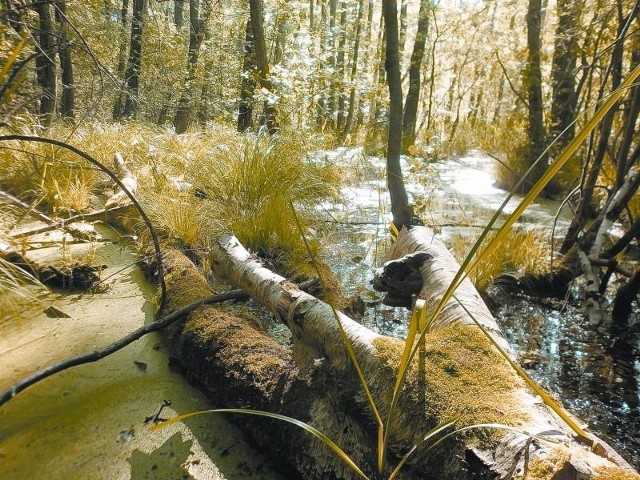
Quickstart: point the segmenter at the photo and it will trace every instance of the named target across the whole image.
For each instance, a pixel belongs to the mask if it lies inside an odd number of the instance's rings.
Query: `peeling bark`
[[[620,465],[634,478],[629,465],[601,441],[596,441],[600,455],[591,452],[578,442],[567,427],[556,419],[537,397],[528,391],[523,382],[498,354],[457,303],[448,305],[434,323],[433,331],[426,336],[424,351],[407,376],[397,409],[388,425],[391,441],[390,464],[413,445],[424,433],[451,416],[460,417],[460,425],[494,422],[512,425],[523,431],[561,441],[566,445],[555,448],[521,434],[511,433],[492,437],[480,431],[450,439],[427,455],[423,452],[414,458],[412,468],[403,478],[510,478],[523,471],[525,461],[546,462],[561,448],[563,459],[557,466],[558,471],[571,472],[565,478],[597,478],[600,467]],[[300,371],[315,372],[318,367],[324,372],[331,372],[328,378],[341,381],[340,405],[348,411],[366,412],[367,408],[348,357],[337,326],[339,320],[353,346],[368,384],[383,418],[387,418],[393,385],[404,342],[376,334],[317,299],[297,289],[295,285],[267,269],[233,237],[224,237],[214,244],[210,258],[215,274],[224,277],[260,301],[292,330],[294,342],[293,356]],[[391,254],[397,257],[424,251],[428,254],[419,268],[424,280],[420,295],[432,305],[447,287],[446,278],[459,267],[427,229],[415,228],[401,234]],[[504,341],[495,321],[471,284],[462,284],[456,295],[500,343]],[[355,444],[359,458],[374,454],[375,424],[365,420],[365,427],[358,432],[368,432],[372,437]],[[314,425],[322,431],[329,419],[313,417]],[[320,383],[317,387],[324,391],[332,385]],[[422,257],[413,255],[413,263],[419,262]],[[363,414],[360,421],[372,416]]]

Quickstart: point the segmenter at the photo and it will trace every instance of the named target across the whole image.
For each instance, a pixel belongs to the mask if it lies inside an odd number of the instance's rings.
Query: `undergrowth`
[[[469,277],[479,291],[484,291],[492,282],[498,276],[505,272],[540,275],[548,272],[550,268],[550,261],[551,251],[547,240],[539,230],[533,229],[515,230],[509,233],[501,243],[493,248],[489,255],[488,260],[478,263],[474,269],[469,272]],[[472,245],[476,242],[477,238],[457,233],[452,236],[450,243],[450,249],[457,261],[462,262],[466,257]],[[484,243],[490,242],[493,236],[488,236]]]

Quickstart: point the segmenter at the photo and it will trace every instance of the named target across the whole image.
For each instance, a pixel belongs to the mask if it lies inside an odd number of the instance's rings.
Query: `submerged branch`
[[[0,406],[6,403],[27,388],[55,374],[73,367],[97,361],[102,359],[129,345],[135,341],[150,333],[158,331],[168,326],[202,306],[233,300],[246,300],[250,297],[243,290],[237,289],[225,293],[213,295],[192,303],[170,314],[140,328],[111,344],[93,351],[80,354],[44,368],[28,376],[14,384],[0,393]],[[317,283],[318,279],[311,279],[300,284],[300,288],[309,288]]]

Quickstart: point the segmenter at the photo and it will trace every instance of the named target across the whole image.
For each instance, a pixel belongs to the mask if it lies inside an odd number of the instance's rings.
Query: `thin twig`
[[[528,108],[528,103],[527,101],[516,88],[513,84],[508,74],[506,69],[501,60],[497,51],[494,52],[498,63],[502,70],[504,76],[511,90],[516,96],[523,104],[524,106]]]
[[[65,229],[67,225],[80,221],[87,222],[103,218],[107,214],[117,213],[128,209],[131,205],[123,205],[112,208],[100,210],[95,212],[84,214],[80,214],[64,219],[59,220],[47,226],[40,227],[32,230],[20,232],[10,236],[14,239],[30,236],[58,229]]]
[[[151,323],[145,325],[113,343],[104,347],[72,357],[44,368],[24,378],[0,393],[0,406],[6,403],[27,388],[55,374],[73,367],[97,361],[125,347],[149,333],[158,331],[180,319],[204,305],[220,303],[231,300],[247,300],[250,296],[242,290],[238,289],[223,293],[210,296],[190,304],[174,312]],[[309,288],[318,283],[318,279],[314,278],[300,284],[300,289]]]

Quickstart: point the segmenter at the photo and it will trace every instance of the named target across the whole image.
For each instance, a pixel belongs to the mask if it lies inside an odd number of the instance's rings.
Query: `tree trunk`
[[[316,125],[322,130],[325,128],[327,120],[327,114],[326,110],[327,102],[326,98],[327,94],[326,88],[327,80],[324,75],[326,53],[328,49],[327,41],[328,35],[325,27],[327,19],[327,9],[326,0],[318,0],[318,5],[320,8],[320,27],[318,27],[319,33],[319,46],[317,74],[318,79],[316,83],[316,94],[314,98],[313,104],[315,111]]]
[[[399,47],[400,62],[402,65],[402,58],[404,54],[407,35],[408,17],[408,6],[409,0],[400,0],[400,16]]]
[[[417,114],[420,96],[422,62],[424,55],[429,22],[430,8],[430,4],[431,0],[421,0],[417,32],[409,68],[409,88],[404,107],[402,141],[402,149],[406,152],[407,148],[415,144],[416,132]]]
[[[337,98],[336,132],[343,132],[346,120],[345,110],[346,108],[346,100],[344,83],[346,76],[346,64],[345,59],[347,24],[347,1],[341,0],[340,5],[340,22],[338,44],[337,62],[336,66],[337,76],[335,86],[335,94]]]
[[[244,401],[249,407],[280,411],[292,407],[287,402],[295,398],[298,405],[312,404],[311,421],[315,427],[332,435],[336,430],[341,431],[339,442],[369,473],[375,457],[375,430],[367,418],[366,407],[336,321],[341,323],[352,345],[373,396],[384,418],[388,413],[390,397],[405,342],[376,334],[306,293],[264,267],[231,236],[214,242],[210,258],[214,271],[256,298],[292,331],[294,342],[292,357],[300,372],[307,372],[311,387],[303,397],[284,397],[276,388],[266,402],[264,397],[239,399],[236,392],[254,391],[259,379],[250,375],[222,374],[207,383],[214,392],[229,391],[218,379],[230,379],[238,387],[228,395],[232,402]],[[455,294],[467,306],[467,312],[451,299],[426,336],[424,352],[407,376],[396,413],[389,425],[392,451],[389,457],[392,464],[427,431],[447,418],[460,417],[460,425],[494,422],[516,425],[518,429],[543,436],[549,435],[563,442],[561,460],[550,464],[553,472],[563,471],[568,479],[597,478],[596,469],[605,466],[622,473],[614,463],[588,451],[574,440],[566,426],[558,422],[526,388],[514,371],[494,349],[469,316],[469,310],[501,345],[505,342],[495,322],[470,282],[465,281]],[[500,434],[489,443],[481,431],[452,438],[441,447],[415,457],[404,478],[508,478],[525,463],[545,465],[557,451],[517,433]],[[418,272],[424,283],[418,290],[429,306],[438,301],[458,266],[446,249],[426,228],[415,228],[401,233],[390,254]],[[192,318],[184,333],[197,338],[199,329],[207,334],[207,338],[198,340],[200,353],[190,363],[199,374],[207,375],[210,367],[220,368],[219,343],[236,344],[232,360],[228,351],[225,363],[233,368],[262,370],[261,365],[282,365],[283,361],[269,355],[267,348],[252,348],[258,333],[242,333],[241,322],[233,321],[223,332],[200,316],[199,326]],[[390,262],[379,272],[378,285],[402,285],[397,262]],[[306,464],[305,478],[353,478],[341,467],[341,471],[328,470],[327,459],[322,458],[324,471],[319,475]],[[328,416],[310,392],[330,392],[330,398],[335,395],[337,385],[339,393]],[[597,451],[628,470],[632,468],[602,442],[598,442]],[[185,282],[187,291],[193,292],[194,282],[188,275],[169,269],[169,286],[174,278]],[[266,385],[273,385],[273,379],[280,378],[280,386],[292,378],[274,368],[264,378]],[[290,458],[311,453],[300,448],[288,452]],[[263,360],[246,359],[249,350],[256,350]],[[287,450],[272,440],[270,445],[283,453]],[[283,427],[272,425],[274,438]],[[190,354],[194,349],[184,344],[183,351]],[[304,415],[305,407],[295,413]],[[478,444],[478,436],[486,439]]]
[[[387,31],[384,27],[384,8],[380,20],[380,25],[378,37],[377,50],[374,65],[376,65],[376,81],[373,94],[370,123],[370,129],[375,136],[379,130],[382,123],[382,118],[384,109],[381,100],[382,93],[384,89],[384,85],[386,77],[385,66],[384,60],[386,56]]]
[[[196,77],[196,70],[199,57],[199,53],[202,43],[212,3],[206,3],[202,19],[200,15],[199,4],[199,0],[190,0],[190,10],[189,14],[190,22],[190,30],[188,56],[187,67],[187,72],[182,93],[178,103],[176,114],[173,123],[177,134],[185,133],[190,125],[193,109],[194,84]]]
[[[71,47],[68,36],[68,28],[66,16],[66,0],[58,0],[55,4],[55,15],[56,21],[59,25],[59,43],[58,54],[60,62],[62,92],[59,110],[63,119],[71,119],[75,117],[75,91],[74,84],[73,65],[71,55]]]
[[[131,28],[131,36],[129,54],[125,75],[126,95],[125,104],[123,114],[124,118],[134,118],[137,112],[138,104],[139,77],[141,69],[142,43],[142,39],[144,19],[145,0],[133,0],[133,8]]]
[[[555,43],[552,70],[552,82],[553,90],[551,112],[550,141],[561,135],[566,130],[564,134],[556,141],[551,151],[552,157],[556,157],[574,137],[575,129],[574,121],[576,116],[577,96],[575,85],[578,48],[577,41],[580,33],[579,20],[583,2],[572,0],[559,0],[557,6],[558,23],[555,34]]]
[[[185,0],[174,0],[174,13],[173,20],[174,24],[179,31],[183,25],[184,13],[184,6]]]
[[[57,86],[56,77],[56,66],[55,62],[56,46],[52,23],[50,6],[50,2],[35,2],[32,7],[38,15],[39,23],[37,42],[38,55],[36,57],[36,70],[38,83],[42,90],[40,98],[39,113],[43,127],[47,127],[51,126],[56,113]]]
[[[255,51],[253,33],[253,29],[250,17],[246,24],[243,64],[239,103],[237,125],[237,131],[242,132],[253,128],[253,95],[256,85],[256,77],[257,75],[255,61]]]
[[[545,148],[546,137],[543,118],[544,114],[542,91],[541,56],[541,40],[542,0],[529,0],[526,19],[527,27],[528,55],[526,74],[526,81],[528,93],[528,142],[527,163],[530,168],[542,154]],[[545,159],[540,159],[527,179],[533,184],[542,176],[547,166]],[[524,188],[528,187],[529,183],[523,183]]]
[[[278,132],[279,126],[277,116],[277,101],[275,97],[275,89],[270,78],[270,72],[263,23],[263,11],[262,0],[250,0],[250,16],[253,29],[255,49],[256,61],[260,84],[268,93],[272,97],[267,99],[265,106],[266,125],[268,132],[272,135]]]
[[[348,112],[342,132],[341,136],[342,142],[344,142],[352,130],[353,124],[356,100],[356,90],[359,54],[360,46],[360,40],[362,29],[362,21],[364,4],[364,0],[358,0],[358,10],[356,22],[356,29],[352,52],[350,79],[351,84],[348,105]]]
[[[127,57],[127,43],[124,37],[121,41],[119,49],[117,71],[119,79],[120,78],[124,77]],[[112,115],[113,119],[117,120],[123,116],[124,89],[121,85],[117,93]],[[122,0],[122,7],[120,13],[120,18],[122,31],[123,38],[128,30],[128,14],[129,0]]]
[[[327,36],[327,50],[330,57],[329,65],[330,79],[331,79],[326,104],[325,120],[335,131],[336,98],[337,90],[336,79],[337,75],[336,71],[338,50],[336,46],[337,35],[336,34],[337,12],[337,4],[338,0],[328,0],[329,4],[329,30]]]
[[[408,203],[408,199],[404,184],[400,163],[402,128],[402,110],[403,106],[398,44],[398,26],[396,0],[383,0],[386,38],[386,54],[385,67],[389,89],[390,101],[390,110],[388,128],[387,175],[387,184],[390,195],[393,222],[398,229],[411,224],[411,210]]]
[[[371,58],[372,35],[373,19],[375,4],[374,0],[368,0],[367,13],[367,17],[364,32],[365,30],[365,42],[363,48],[365,53],[360,71],[369,72],[370,65],[377,65],[381,63],[375,58]],[[375,83],[369,87],[366,95],[361,95],[355,126],[357,132],[365,123],[366,109],[371,107],[374,103],[373,99],[376,86]]]

